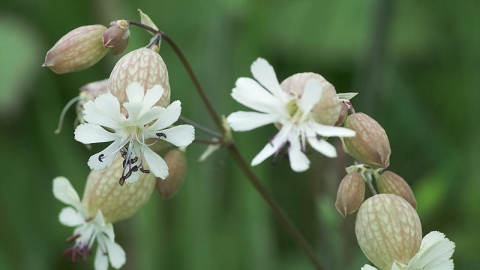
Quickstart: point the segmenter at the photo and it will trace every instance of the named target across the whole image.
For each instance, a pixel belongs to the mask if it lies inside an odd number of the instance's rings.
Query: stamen
[[[59,134],[60,133],[62,129],[63,123],[64,118],[67,111],[74,103],[81,100],[81,97],[79,96],[77,97],[76,97],[71,100],[66,104],[61,113],[59,121],[57,128],[54,132],[55,134]]]
[[[165,134],[161,132],[155,134],[160,138],[163,137],[166,139],[167,138],[166,134]]]
[[[146,174],[150,173],[150,170],[143,169],[143,167],[141,167],[140,170],[141,172]]]
[[[72,242],[79,238],[81,235],[79,234],[75,234],[77,235],[74,235],[66,239],[66,241],[67,243]]]
[[[102,159],[106,158],[105,157],[105,155],[104,154],[100,154],[98,158],[99,161],[102,162],[104,161]]]

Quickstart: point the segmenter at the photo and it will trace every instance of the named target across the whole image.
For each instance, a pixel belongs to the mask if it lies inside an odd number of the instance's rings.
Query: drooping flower
[[[392,265],[391,269],[394,270],[450,270],[454,269],[453,261],[451,258],[454,252],[455,244],[451,241],[442,233],[437,231],[433,231],[426,235],[422,240],[420,249],[414,257],[409,261],[408,265],[402,265],[395,262]],[[377,268],[366,264],[361,270],[377,270]]]
[[[88,164],[92,170],[102,170],[110,166],[119,151],[124,158],[123,173],[120,179],[120,185],[126,181],[130,183],[137,181],[141,172],[146,173],[152,172],[157,177],[164,178],[168,177],[168,168],[164,160],[148,147],[162,139],[180,147],[189,145],[194,140],[194,128],[190,125],[182,125],[170,127],[179,118],[181,111],[180,101],[173,102],[166,108],[154,105],[162,96],[164,89],[158,84],[145,92],[142,86],[136,81],[127,86],[126,92],[129,102],[124,102],[122,111],[119,100],[110,93],[100,95],[93,101],[87,102],[84,106],[84,118],[87,123],[77,126],[75,133],[75,140],[87,144],[114,141],[106,149],[90,157]],[[149,168],[144,168],[144,160]]]
[[[96,270],[107,270],[109,261],[112,266],[117,269],[123,266],[126,260],[126,256],[124,251],[121,246],[116,243],[115,244],[113,226],[110,222],[106,224],[101,210],[99,209],[93,218],[88,215],[86,207],[81,202],[77,193],[66,178],[62,177],[56,177],[53,182],[53,192],[55,197],[62,202],[71,206],[65,208],[60,212],[59,219],[62,224],[71,227],[75,227],[74,234],[66,241],[75,242],[73,247],[66,250],[63,255],[71,255],[73,263],[77,257],[81,256],[83,260],[86,260],[86,256],[90,253],[95,240],[98,244],[94,264]]]
[[[336,127],[319,124],[316,120],[316,116],[312,113],[312,109],[321,99],[324,85],[313,79],[307,81],[301,95],[282,90],[272,66],[265,59],[259,58],[252,64],[251,69],[253,76],[257,81],[249,78],[239,78],[232,92],[232,97],[240,103],[259,112],[235,112],[229,115],[227,119],[233,131],[248,131],[265,125],[274,123],[282,128],[269,142],[252,161],[252,166],[257,165],[273,154],[278,153],[283,147],[287,146],[291,166],[293,170],[299,172],[307,170],[310,162],[305,153],[307,143],[319,152],[329,157],[336,157],[337,153],[334,147],[323,139],[323,137],[339,136],[346,137],[354,136],[355,132],[346,128]]]

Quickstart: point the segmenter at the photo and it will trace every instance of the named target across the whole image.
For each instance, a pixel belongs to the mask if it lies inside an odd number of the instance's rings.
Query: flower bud
[[[284,80],[280,85],[285,92],[296,94],[300,97],[303,93],[306,84],[310,79],[314,79],[318,81],[323,89],[322,96],[319,102],[313,107],[312,112],[315,116],[318,123],[325,125],[333,126],[338,120],[340,112],[340,103],[334,87],[325,78],[318,74],[312,73],[299,73],[291,76]]]
[[[173,197],[178,191],[184,180],[186,173],[187,165],[187,161],[184,153],[177,149],[173,149],[175,150],[170,150],[164,158],[164,159],[168,166],[169,170],[169,174],[166,179],[157,178],[156,187],[157,190],[160,194],[163,200],[167,200]]]
[[[371,197],[362,204],[357,214],[355,230],[359,246],[368,259],[380,269],[391,269],[393,262],[397,262],[406,265],[419,250],[422,238],[422,230],[420,220],[416,212],[409,203],[399,196],[391,194],[379,194]]]
[[[112,48],[112,54],[117,55],[123,52],[127,46],[129,41],[130,34],[129,27],[129,23],[124,20],[119,20],[111,22],[112,26],[106,30],[102,37],[102,43],[103,47],[108,48]]]
[[[71,31],[61,38],[46,54],[45,63],[41,66],[50,68],[53,71],[58,74],[80,71],[88,68],[95,64],[99,61],[107,54],[108,50],[102,46],[102,34],[106,31],[106,27],[102,25],[92,25],[79,27]]]
[[[349,173],[344,177],[339,186],[337,193],[337,197],[336,201],[335,206],[342,216],[345,217],[350,214],[354,213],[360,206],[364,200],[365,190],[365,182],[361,174],[357,173]]]
[[[390,161],[390,157],[391,151],[389,141],[385,131],[379,124],[379,123],[369,116],[363,113],[355,113],[348,116],[344,124],[344,127],[356,131],[356,136],[354,137],[343,138],[344,146],[347,153],[358,161],[374,169],[383,168],[388,168]]]
[[[166,107],[170,104],[170,87],[168,77],[168,72],[165,63],[160,55],[151,49],[141,48],[130,52],[121,58],[116,64],[110,76],[109,80],[108,91],[118,98],[121,104],[128,101],[126,90],[127,86],[134,82],[140,83],[146,91],[156,85],[161,85],[164,90],[162,97],[155,105]]]
[[[101,210],[106,223],[113,223],[131,217],[150,197],[155,186],[156,179],[152,173],[142,173],[138,182],[133,184],[120,186],[118,182],[122,175],[123,169],[123,158],[118,154],[111,166],[101,171],[93,171],[89,174],[86,185],[83,197],[82,202],[86,207],[88,212],[88,216],[94,217],[99,209]]]
[[[417,204],[412,190],[408,184],[403,178],[396,174],[390,171],[383,171],[380,176],[376,180],[378,189],[380,193],[393,194],[397,195],[401,197],[407,201],[416,210]]]

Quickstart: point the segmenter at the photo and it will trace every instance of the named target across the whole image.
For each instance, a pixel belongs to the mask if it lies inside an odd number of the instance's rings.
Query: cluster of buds
[[[454,244],[438,232],[429,233],[422,242],[422,229],[419,217],[416,212],[417,203],[412,190],[406,181],[400,176],[390,171],[386,170],[390,163],[391,150],[387,134],[377,121],[363,113],[355,113],[350,102],[344,102],[341,108],[341,114],[348,114],[343,120],[339,119],[338,123],[356,132],[356,137],[343,138],[344,151],[354,158],[359,164],[347,168],[347,174],[339,185],[335,206],[342,216],[345,217],[357,211],[355,231],[360,248],[369,260],[380,269],[438,269],[430,267],[442,266],[442,269],[453,269],[453,262],[450,258],[453,252]],[[435,247],[441,246],[449,251],[441,254],[435,254]],[[373,196],[364,201],[366,185],[371,191]],[[377,269],[367,265],[362,270]],[[374,186],[374,178],[377,190]]]
[[[95,240],[98,244],[95,269],[108,269],[108,260],[114,268],[120,268],[125,262],[125,252],[114,240],[113,223],[131,217],[150,197],[155,187],[165,201],[172,198],[178,191],[185,177],[186,171],[186,158],[183,152],[177,149],[171,150],[163,157],[158,154],[173,146],[186,147],[194,140],[194,128],[189,125],[173,125],[179,118],[181,111],[181,101],[170,102],[170,88],[167,67],[159,53],[159,39],[153,39],[149,46],[131,51],[124,56],[117,62],[108,79],[89,83],[81,88],[80,96],[72,100],[66,108],[78,100],[77,111],[79,124],[75,131],[75,139],[87,145],[94,143],[112,142],[106,149],[90,157],[88,164],[92,170],[87,180],[82,201],[65,177],[55,178],[53,191],[56,198],[72,207],[64,208],[60,214],[61,223],[75,228],[74,234],[68,241],[74,242],[74,246],[66,251],[64,255],[71,255],[73,262],[79,256],[85,260],[90,251]],[[102,59],[110,49],[113,55],[121,54],[127,47],[130,35],[129,22],[125,20],[115,20],[108,29],[101,25],[83,26],[73,30],[60,39],[47,53],[44,66],[59,74],[80,71],[90,67]],[[140,11],[141,16],[146,28],[158,30],[148,16]]]

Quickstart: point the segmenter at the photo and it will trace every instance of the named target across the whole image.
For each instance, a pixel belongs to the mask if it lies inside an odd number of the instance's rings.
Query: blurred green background
[[[52,179],[60,175],[67,176],[81,195],[89,171],[86,162],[92,152],[73,139],[74,111],[68,112],[62,134],[53,134],[63,105],[78,94],[78,88],[89,82],[107,78],[119,57],[108,56],[92,68],[78,73],[59,75],[41,67],[45,54],[61,36],[80,25],[106,24],[115,19],[139,20],[137,8],[141,8],[182,48],[220,114],[225,115],[244,108],[230,98],[237,77],[251,77],[250,65],[258,56],[266,59],[275,67],[279,81],[295,73],[309,71],[321,74],[335,86],[338,92],[359,92],[353,101],[356,110],[371,115],[386,129],[392,147],[391,170],[402,176],[411,184],[416,196],[424,233],[437,229],[457,244],[453,259],[457,269],[480,269],[477,247],[480,240],[479,181],[480,143],[479,113],[480,58],[480,1],[351,1],[287,0],[267,1],[218,0],[204,1],[181,0],[173,1],[101,1],[7,0],[0,3],[0,173],[0,269],[93,269],[93,256],[85,263],[74,264],[59,255],[71,245],[64,243],[73,230],[58,223],[58,214],[64,206],[52,196]],[[185,183],[177,196],[164,203],[156,192],[150,200],[133,218],[115,224],[116,239],[127,253],[126,269],[312,269],[308,259],[292,241],[282,226],[223,149],[203,163],[196,162],[206,146],[195,144],[187,150],[189,169]],[[325,269],[358,269],[368,261],[358,247],[354,233],[354,215],[343,219],[334,208],[337,187],[352,159],[342,154],[338,139],[332,138],[340,153],[339,159],[328,159],[318,154],[311,154],[312,165],[309,171],[298,174],[291,171],[287,160],[280,159],[274,164],[267,161],[253,169],[314,248]],[[164,42],[160,52],[168,66],[173,100],[181,99],[184,116],[210,127],[214,127],[185,72],[171,49]],[[251,160],[275,132],[274,126],[234,135],[239,148],[247,160]],[[131,27],[132,36],[127,51],[146,45],[151,37],[144,30]],[[204,133],[196,132],[199,137],[209,138]],[[93,150],[98,150],[105,145],[96,145]]]

